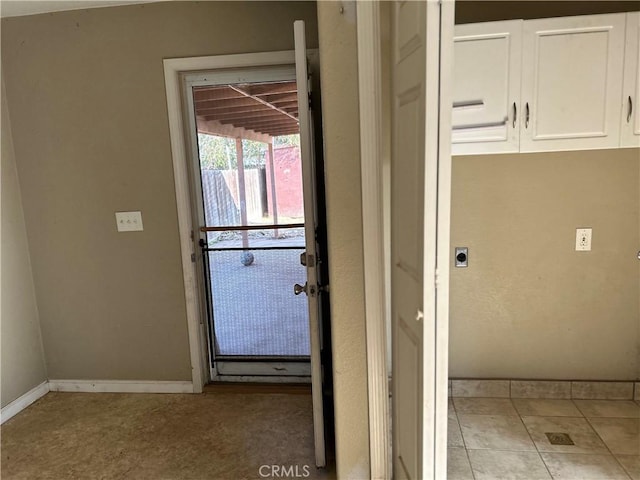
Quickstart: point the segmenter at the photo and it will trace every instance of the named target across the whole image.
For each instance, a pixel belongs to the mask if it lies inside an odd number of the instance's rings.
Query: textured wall
[[[306,19],[309,48],[317,47],[315,2],[164,2],[153,4],[84,10],[2,19],[2,57],[16,155],[48,369],[50,378],[191,380],[184,294],[162,60],[166,58],[293,49],[293,20]],[[141,209],[145,230],[139,233],[116,233],[114,211]]]
[[[361,209],[357,53],[356,42],[355,4],[350,2],[318,2],[318,25],[320,50],[325,169],[330,270],[334,385],[336,428],[337,473],[340,479],[363,479],[369,477],[369,455],[365,334],[364,290],[362,244],[362,214]]]
[[[640,247],[639,151],[628,149],[544,154],[498,155],[453,158],[452,245],[470,246],[470,269],[453,269],[451,273],[450,375],[454,377],[485,377],[631,379],[640,377],[640,276],[635,254]],[[632,11],[639,10],[636,1],[535,1],[462,1],[456,3],[456,24],[520,18],[524,19]],[[593,252],[584,254],[574,251],[575,231],[579,226],[594,226]]]
[[[469,246],[469,268],[451,271],[450,372],[451,377],[464,377],[631,380],[640,377],[640,315],[638,301],[640,282],[636,254],[640,246],[640,184],[639,180],[640,156],[638,149],[456,157],[453,162],[452,207],[452,246]],[[575,229],[579,227],[593,227],[592,252],[575,252]]]
[[[5,406],[47,379],[40,330],[23,210],[11,136],[11,126],[5,96],[4,80],[2,86],[2,108],[0,120],[1,130],[1,162],[0,169],[1,187],[1,258],[2,264],[0,285],[1,295],[1,355],[0,359],[1,381],[1,407]]]

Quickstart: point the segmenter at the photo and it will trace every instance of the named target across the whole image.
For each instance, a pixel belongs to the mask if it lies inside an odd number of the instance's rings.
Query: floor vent
[[[546,432],[545,434],[552,445],[575,445],[567,433],[551,432]]]

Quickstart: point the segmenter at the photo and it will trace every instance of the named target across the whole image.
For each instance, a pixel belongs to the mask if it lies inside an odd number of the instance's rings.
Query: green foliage
[[[198,144],[201,168],[204,169],[237,169],[237,160],[235,138],[216,136],[208,134],[198,133]],[[245,168],[256,168],[265,164],[266,160],[267,144],[265,143],[242,139]],[[275,137],[273,142],[274,148],[290,146],[299,146],[299,134]]]
[[[207,134],[198,133],[198,144],[201,168],[204,169],[228,169],[237,168],[237,162],[235,146],[235,139],[231,138],[215,136]]]
[[[300,146],[300,138],[299,134],[293,134],[291,135],[278,136],[273,138],[273,144],[274,148],[294,146]]]

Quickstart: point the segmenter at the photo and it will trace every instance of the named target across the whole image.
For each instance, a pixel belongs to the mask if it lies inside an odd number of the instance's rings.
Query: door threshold
[[[205,385],[203,389],[203,394],[216,394],[220,393],[243,394],[286,394],[307,395],[311,395],[311,385],[302,383],[289,383],[285,384],[263,383],[220,382],[218,381]]]
[[[251,384],[311,384],[311,377],[307,375],[250,375],[239,373],[241,374],[216,374],[212,372],[209,383],[212,384],[243,384],[241,383]]]

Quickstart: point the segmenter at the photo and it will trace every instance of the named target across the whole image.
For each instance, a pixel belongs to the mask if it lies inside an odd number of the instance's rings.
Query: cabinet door
[[[640,147],[640,109],[638,104],[640,97],[640,13],[636,12],[627,14],[624,71],[621,135],[621,147]]]
[[[523,118],[519,147],[522,152],[611,148],[619,147],[619,143],[624,42],[625,14],[609,14],[545,19],[525,21],[523,29],[522,108]]]
[[[456,26],[454,42],[454,75],[452,125],[452,154],[462,154],[514,152],[519,151],[519,124],[520,116],[517,111],[520,101],[520,68],[522,20],[507,21],[460,25]]]

